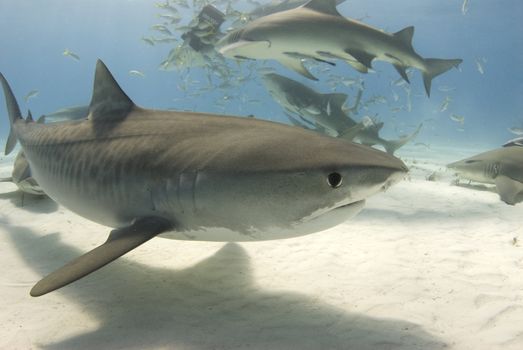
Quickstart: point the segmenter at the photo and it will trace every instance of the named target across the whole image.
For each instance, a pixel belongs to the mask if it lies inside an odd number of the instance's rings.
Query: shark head
[[[268,40],[255,40],[250,38],[248,34],[248,30],[244,28],[236,29],[230,32],[218,41],[215,46],[218,52],[219,52],[226,57],[240,59],[255,59],[267,54],[267,49],[271,47],[271,42]]]
[[[267,74],[263,75],[262,79],[265,86],[267,90],[273,98],[275,100],[282,105],[287,109],[291,110],[295,109],[295,108],[298,103],[293,96],[298,96],[303,97],[303,94],[299,94],[293,93],[292,88],[296,87],[289,83],[293,81],[278,74],[272,73]]]
[[[194,195],[190,200],[194,206],[194,219],[186,218],[190,227],[192,220],[198,221],[202,229],[185,234],[194,239],[215,240],[262,240],[292,237],[321,231],[339,224],[355,216],[363,207],[366,198],[383,191],[403,178],[407,170],[406,166],[398,159],[372,148],[328,137],[294,127],[285,127],[268,134],[261,132],[243,135],[250,142],[238,142],[235,149],[227,152],[228,171],[218,172],[203,169],[186,181],[194,185]],[[227,228],[226,232],[217,228]]]
[[[494,159],[490,159],[483,154],[481,154],[458,161],[447,165],[448,168],[456,172],[461,177],[474,181],[485,183],[493,183],[495,178],[497,177],[500,171],[500,163]]]

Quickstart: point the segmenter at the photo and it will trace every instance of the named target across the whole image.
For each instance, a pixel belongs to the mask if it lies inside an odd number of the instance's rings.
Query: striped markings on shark
[[[404,178],[407,168],[399,159],[372,148],[327,137],[304,129],[256,119],[186,112],[150,110],[136,106],[120,87],[105,65],[98,60],[92,97],[87,118],[62,123],[42,124],[32,122],[32,118],[23,119],[16,99],[4,76],[0,74],[14,141],[6,150],[11,151],[19,140],[35,179],[43,190],[54,200],[87,219],[115,228],[105,243],[50,274],[37,283],[31,291],[31,296],[40,296],[69,284],[100,268],[156,236],[177,239],[220,241],[248,241],[286,238],[317,232],[344,222],[362,210],[366,198],[382,191]]]

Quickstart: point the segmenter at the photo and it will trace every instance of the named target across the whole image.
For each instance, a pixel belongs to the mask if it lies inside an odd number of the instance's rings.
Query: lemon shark
[[[455,171],[459,176],[472,181],[496,185],[496,189],[499,195],[501,200],[508,204],[513,205],[523,201],[523,147],[515,145],[496,149],[479,154],[447,165],[448,168]]]
[[[362,73],[367,73],[372,66],[373,59],[391,63],[405,81],[410,82],[405,70],[410,67],[418,69],[422,72],[426,92],[429,97],[432,79],[461,63],[462,59],[447,59],[423,58],[414,51],[412,44],[414,30],[412,26],[391,34],[357,21],[343,17],[337,10],[335,0],[312,0],[306,4],[297,8],[276,13],[256,19],[243,27],[232,31],[223,37],[216,45],[217,50],[226,57],[244,59],[274,59],[289,68],[310,79],[317,80],[303,65],[303,60],[308,58],[334,65],[333,59],[343,60]]]
[[[11,177],[5,178],[1,178],[0,182],[11,182],[15,184],[21,192],[35,195],[45,195],[44,191],[41,188],[33,177],[31,171],[30,167],[23,151],[20,151],[17,155],[14,163]]]
[[[411,135],[404,136],[396,140],[387,140],[380,137],[379,132],[383,126],[382,122],[366,125],[362,122],[358,123],[354,120],[342,109],[348,97],[345,93],[330,93],[322,94],[297,81],[275,73],[270,73],[263,76],[264,84],[271,95],[284,109],[293,124],[319,131],[329,135],[350,141],[355,140],[365,145],[372,146],[378,144],[384,147],[387,152],[391,154],[417,136],[421,128],[421,124]],[[298,115],[300,119],[296,119],[293,115]]]
[[[33,176],[48,196],[77,214],[96,222],[114,228],[106,242],[42,279],[31,290],[31,296],[39,296],[64,286],[96,270],[156,236],[175,239],[217,241],[244,241],[278,239],[303,235],[323,230],[341,223],[357,214],[363,207],[366,198],[384,190],[404,177],[407,169],[401,160],[368,147],[331,138],[300,128],[255,119],[186,112],[151,110],[138,107],[123,91],[105,65],[97,61],[93,93],[87,119],[43,125],[21,117],[18,104],[4,76],[0,74],[12,131],[24,151]]]

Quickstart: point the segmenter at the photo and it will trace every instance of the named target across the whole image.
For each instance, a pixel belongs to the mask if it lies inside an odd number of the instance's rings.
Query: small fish
[[[156,24],[151,27],[151,29],[155,30],[166,35],[168,35],[172,36],[172,33],[165,25],[161,24]]]
[[[462,4],[462,6],[461,10],[463,15],[466,15],[468,13],[469,7],[469,0],[464,0]]]
[[[319,115],[321,114],[321,110],[316,106],[312,105],[310,105],[306,107],[305,110],[306,111],[311,114],[314,115]]]
[[[153,40],[153,46],[154,44],[155,43],[173,43],[178,41],[178,39],[177,39],[173,37],[169,38],[151,38],[152,42]]]
[[[63,53],[64,56],[68,56],[78,61],[80,60],[80,57],[76,54],[68,49],[65,49]]]
[[[155,41],[153,39],[145,37],[140,38],[146,43],[151,46],[154,46],[155,45]]]
[[[479,73],[483,75],[484,73],[484,69],[482,63],[479,59],[477,59],[475,60],[477,68],[479,72]]]
[[[130,70],[129,73],[129,75],[133,76],[142,77],[140,78],[145,78],[145,74],[142,72],[138,70]]]
[[[450,92],[456,89],[455,87],[445,86],[447,85],[443,85],[438,87],[438,90],[442,92]]]
[[[466,117],[455,114],[451,114],[450,119],[462,125],[464,124],[465,118]]]
[[[448,108],[449,105],[451,101],[451,99],[448,95],[443,102],[440,108],[440,112],[445,112]]]
[[[417,147],[421,146],[424,147],[428,149],[430,149],[430,145],[426,144],[427,143],[418,142],[413,145],[415,146],[419,146]]]
[[[36,97],[39,93],[39,91],[37,90],[31,90],[28,94],[24,96],[23,100],[27,103],[30,98]]]
[[[512,128],[508,128],[508,132],[509,131],[514,134],[517,135],[523,135],[523,128],[515,127],[510,127]]]
[[[159,17],[170,21],[171,24],[177,24],[181,21],[182,17],[180,15],[170,14],[160,14]]]

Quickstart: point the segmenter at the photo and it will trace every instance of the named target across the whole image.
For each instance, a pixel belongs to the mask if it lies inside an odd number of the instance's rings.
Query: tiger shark
[[[317,80],[303,65],[303,59],[312,59],[334,65],[333,59],[344,60],[359,72],[366,73],[372,66],[373,59],[391,63],[405,81],[410,82],[406,70],[410,67],[418,68],[422,73],[426,93],[430,97],[431,81],[437,76],[460,64],[462,59],[447,59],[423,58],[415,52],[412,43],[414,27],[410,26],[393,34],[388,33],[355,20],[345,18],[336,10],[336,0],[311,0],[306,4],[297,8],[276,13],[256,19],[243,27],[229,32],[216,45],[217,50],[226,57],[242,59],[274,59],[289,68],[310,79]]]
[[[293,124],[317,130],[331,136],[350,141],[355,140],[365,145],[372,146],[378,144],[384,147],[387,152],[391,154],[417,136],[421,128],[421,124],[411,135],[404,136],[396,140],[385,140],[378,135],[384,123],[371,123],[367,125],[354,121],[342,108],[349,96],[342,93],[332,93],[320,94],[302,83],[275,73],[270,73],[263,76],[264,84],[271,95],[284,109]],[[301,120],[296,119],[293,115],[298,115]]]
[[[49,197],[85,218],[113,228],[106,242],[45,277],[32,288],[30,295],[39,296],[64,286],[87,275],[158,235],[172,239],[218,241],[245,241],[278,239],[303,235],[330,228],[354,216],[363,208],[366,198],[384,190],[404,177],[407,169],[402,160],[365,146],[341,141],[299,128],[256,119],[176,111],[151,110],[138,107],[123,91],[105,65],[98,60],[88,118],[69,122],[42,124],[23,119],[16,99],[4,76],[0,74],[12,131],[24,151],[35,179]]]
[[[472,181],[496,185],[496,189],[499,195],[501,200],[508,204],[513,205],[523,201],[523,147],[515,145],[496,149],[479,154],[447,165],[448,168],[455,171],[459,176]]]

